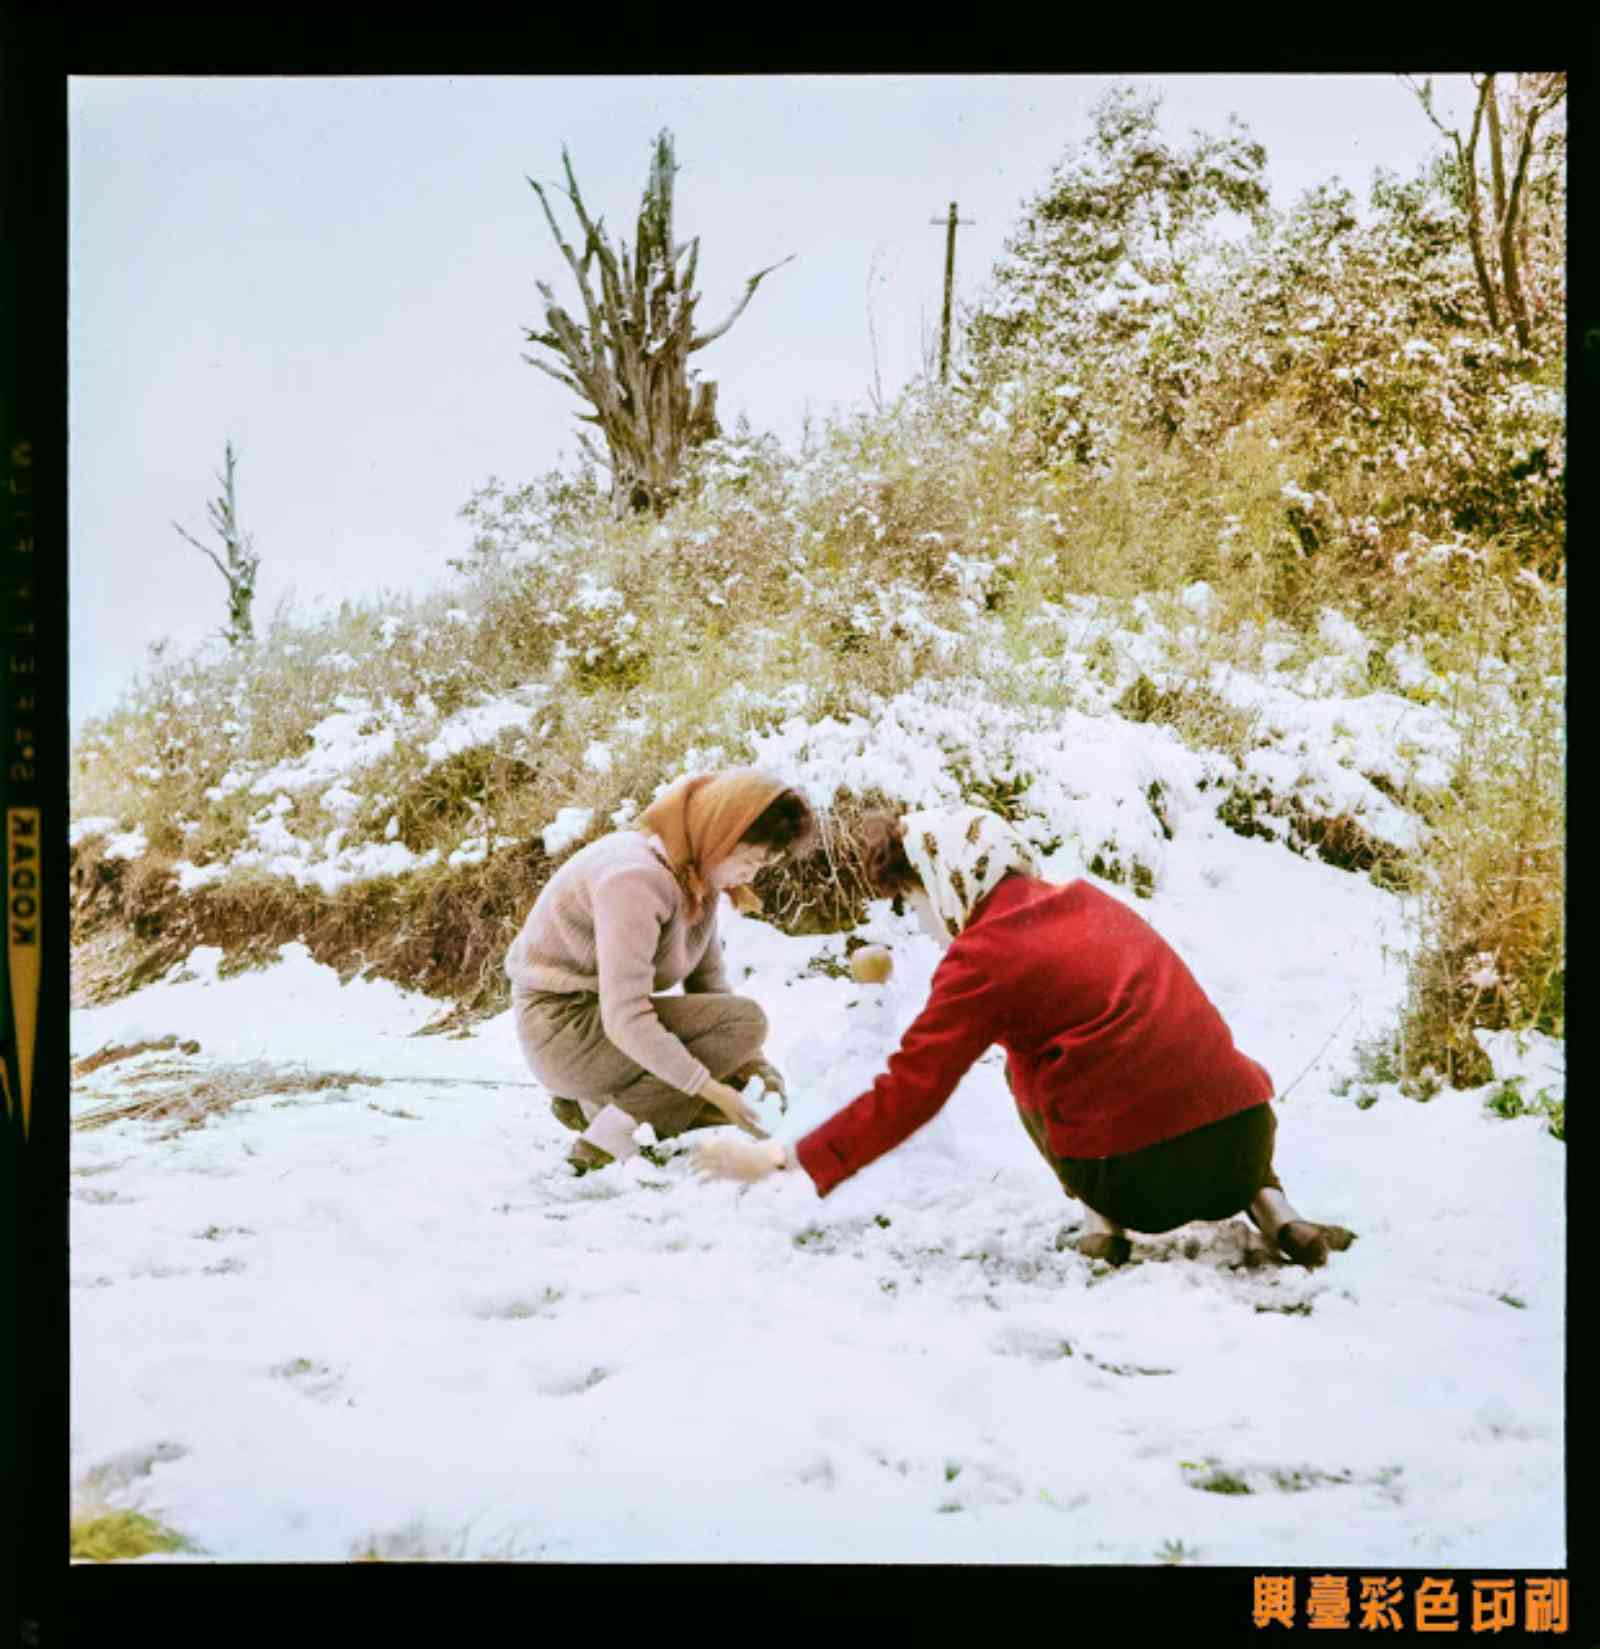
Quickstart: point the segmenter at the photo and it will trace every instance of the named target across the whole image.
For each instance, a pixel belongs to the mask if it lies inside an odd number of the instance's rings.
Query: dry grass
[[[149,1052],[177,1049],[185,1053],[191,1054],[200,1052],[200,1044],[195,1041],[180,1042],[174,1033],[159,1039],[124,1045],[111,1044],[75,1062],[72,1067],[72,1075],[76,1078],[84,1077],[110,1064],[137,1057]]]
[[[1467,744],[1452,789],[1434,806],[1434,845],[1420,902],[1422,943],[1413,962],[1407,1006],[1398,1037],[1403,1072],[1410,1076],[1433,1064],[1456,1086],[1488,1082],[1493,1070],[1472,1034],[1473,1029],[1533,1029],[1561,1038],[1565,1027],[1565,810],[1560,705],[1541,696],[1520,724],[1483,726]]]
[[[763,901],[767,918],[789,934],[819,934],[849,931],[865,919],[867,903],[875,897],[864,878],[860,821],[868,811],[885,808],[895,810],[889,799],[877,792],[860,797],[840,792],[831,808],[818,814],[819,839],[814,851],[803,859],[783,862],[759,874],[754,888]]]
[[[268,1095],[297,1095],[362,1086],[381,1086],[385,1079],[354,1072],[314,1072],[303,1066],[279,1065],[262,1061],[210,1068],[201,1073],[180,1064],[159,1064],[124,1080],[127,1087],[156,1090],[99,1107],[73,1118],[72,1128],[88,1131],[120,1121],[169,1122],[173,1124],[161,1137],[166,1138],[201,1126],[239,1105]]]

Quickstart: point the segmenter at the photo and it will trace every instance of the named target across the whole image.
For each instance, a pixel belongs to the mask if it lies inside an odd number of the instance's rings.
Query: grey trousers
[[[647,1121],[660,1139],[679,1134],[699,1120],[708,1103],[671,1086],[646,1071],[606,1037],[601,1020],[598,994],[517,992],[513,996],[514,1019],[520,1047],[532,1074],[555,1096],[577,1100],[591,1126],[582,1137],[614,1157],[630,1154],[628,1146],[618,1149],[628,1129]],[[758,1003],[729,992],[654,996],[650,999],[659,1020],[710,1072],[713,1079],[722,1080],[761,1052],[769,1025]]]

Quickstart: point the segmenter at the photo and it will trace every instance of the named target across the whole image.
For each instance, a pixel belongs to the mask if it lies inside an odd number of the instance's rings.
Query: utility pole
[[[947,219],[928,220],[935,225],[948,224],[941,351],[940,360],[940,383],[946,381],[948,360],[952,304],[956,230],[959,223],[970,225],[976,220],[959,220],[957,202],[951,202]]]

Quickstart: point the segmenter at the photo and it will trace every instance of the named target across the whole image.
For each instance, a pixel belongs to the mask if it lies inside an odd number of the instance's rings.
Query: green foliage
[[[1355,1046],[1356,1074],[1360,1082],[1368,1086],[1397,1084],[1402,1074],[1398,1048],[1392,1037],[1381,1036],[1358,1041]]]
[[[1256,811],[1258,798],[1242,785],[1235,785],[1230,787],[1216,811],[1216,818],[1234,833],[1247,838],[1258,837],[1267,840],[1276,839],[1276,834],[1270,826],[1258,819]]]
[[[70,1525],[69,1554],[73,1560],[96,1562],[125,1561],[160,1552],[193,1551],[197,1549],[191,1541],[148,1515],[134,1510],[101,1510],[76,1516]]]
[[[1401,1079],[1399,1086],[1402,1093],[1420,1102],[1429,1102],[1442,1091],[1442,1079],[1435,1068],[1429,1064],[1414,1074]]]
[[[1521,1090],[1521,1078],[1511,1078],[1500,1084],[1485,1100],[1485,1110],[1504,1119],[1514,1118],[1526,1114],[1528,1107]]]
[[[1188,683],[1172,689],[1159,689],[1142,671],[1114,704],[1117,713],[1134,722],[1154,722],[1172,726],[1190,747],[1221,750],[1239,760],[1248,748],[1257,719],[1252,713],[1235,708],[1204,684]]]
[[[1530,1100],[1523,1092],[1524,1078],[1512,1077],[1499,1083],[1483,1102],[1486,1113],[1504,1119],[1511,1119],[1528,1115],[1543,1116],[1548,1119],[1548,1131],[1556,1138],[1564,1141],[1564,1099],[1557,1099],[1546,1090],[1540,1090]]]
[[[961,788],[963,798],[972,805],[983,807],[1014,823],[1026,815],[1024,799],[1034,779],[1030,772],[984,776],[975,775],[957,758],[951,762],[951,770]]]
[[[1183,1461],[1179,1462],[1189,1486],[1207,1492],[1228,1495],[1248,1494],[1254,1492],[1251,1485],[1242,1477],[1225,1469],[1216,1460],[1208,1459],[1199,1462]]]

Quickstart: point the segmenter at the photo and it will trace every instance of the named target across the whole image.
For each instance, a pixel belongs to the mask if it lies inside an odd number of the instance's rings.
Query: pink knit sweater
[[[598,993],[602,1026],[607,1038],[650,1074],[690,1095],[697,1094],[711,1074],[660,1021],[649,998],[682,982],[686,992],[727,992],[730,988],[723,964],[717,921],[718,895],[709,899],[698,921],[690,925],[683,912],[683,895],[663,854],[642,833],[623,829],[589,844],[563,863],[542,891],[507,953],[505,967],[515,992]]]

